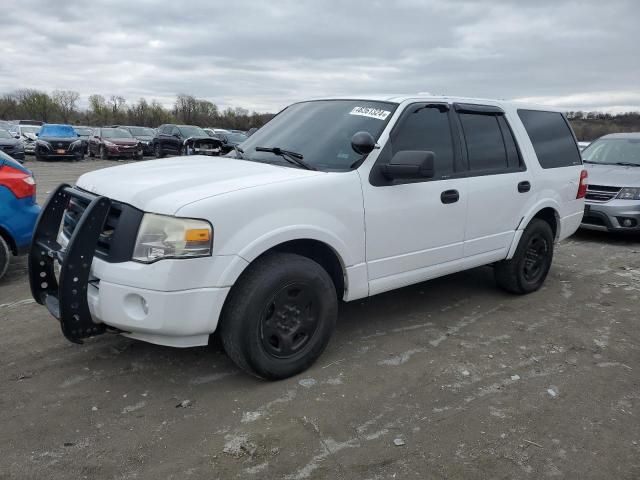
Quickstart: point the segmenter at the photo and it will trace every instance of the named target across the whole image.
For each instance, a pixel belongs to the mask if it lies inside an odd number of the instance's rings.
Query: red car
[[[96,128],[88,141],[88,153],[90,157],[98,156],[102,159],[117,158],[125,158],[142,159],[143,155],[143,146],[129,131],[118,128]]]

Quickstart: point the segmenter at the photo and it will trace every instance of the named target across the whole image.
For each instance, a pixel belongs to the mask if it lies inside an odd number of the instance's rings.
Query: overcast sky
[[[0,9],[0,94],[21,88],[78,90],[84,98],[93,93],[122,95],[131,102],[142,96],[170,105],[176,93],[189,93],[224,106],[240,106],[259,111],[275,111],[296,100],[327,95],[430,92],[442,94],[498,98],[520,98],[573,109],[640,110],[640,53],[638,49],[640,0],[576,1],[550,0],[396,0],[228,0],[224,1],[80,0],[3,0]]]

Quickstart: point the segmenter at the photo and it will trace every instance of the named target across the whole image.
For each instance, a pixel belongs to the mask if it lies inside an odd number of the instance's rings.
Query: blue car
[[[34,178],[30,171],[6,154],[0,151],[0,279],[6,272],[12,255],[19,255],[27,253],[31,241],[32,235],[40,209],[36,202],[36,186]]]

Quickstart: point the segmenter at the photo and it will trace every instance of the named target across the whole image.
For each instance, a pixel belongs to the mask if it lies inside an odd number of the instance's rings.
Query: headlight
[[[105,140],[104,143],[106,146],[113,147],[117,146],[117,145],[109,141]]]
[[[77,140],[73,142],[70,145],[71,148],[75,148],[81,145],[82,143],[82,141],[81,140]]]
[[[48,149],[52,149],[52,147],[50,143],[42,140],[39,140],[37,143],[42,147],[44,147]]]
[[[617,199],[628,200],[640,200],[640,188],[630,187],[626,187],[621,189],[621,190],[616,197]]]
[[[144,263],[149,263],[168,258],[189,258],[210,256],[212,251],[213,237],[213,229],[209,222],[202,220],[182,218],[152,214],[145,214],[142,221],[137,237],[132,260]]]

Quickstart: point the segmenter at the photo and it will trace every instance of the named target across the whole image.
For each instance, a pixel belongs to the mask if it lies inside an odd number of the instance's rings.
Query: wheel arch
[[[556,202],[548,201],[535,205],[522,219],[516,231],[506,259],[511,259],[514,255],[522,234],[526,228],[535,217],[543,220],[549,224],[552,230],[555,242],[559,239],[561,222],[560,224],[559,206]]]
[[[8,230],[1,225],[0,226],[0,235],[5,241],[9,247],[11,251],[11,252],[14,256],[18,254],[18,250],[17,245],[13,237]]]

